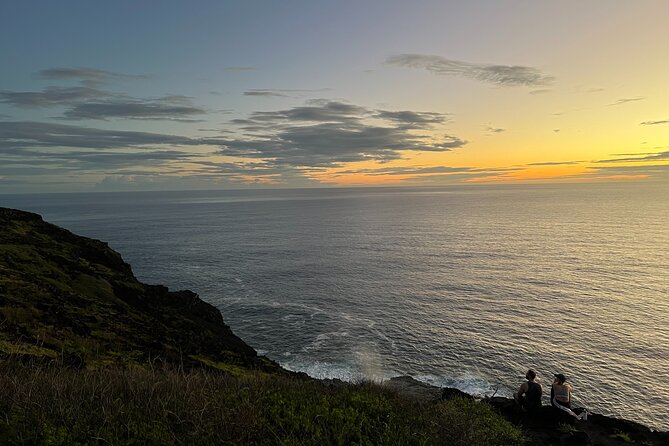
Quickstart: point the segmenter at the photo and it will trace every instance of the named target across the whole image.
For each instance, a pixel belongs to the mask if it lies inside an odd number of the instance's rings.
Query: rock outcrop
[[[517,425],[522,427],[532,445],[562,446],[577,445],[607,446],[622,445],[669,446],[669,432],[655,432],[638,423],[597,414],[589,415],[587,421],[578,421],[549,406],[543,406],[540,412],[531,416],[522,412],[512,399],[502,397],[482,398],[481,403],[490,405],[508,420]],[[425,401],[435,401],[457,397],[464,398],[474,397],[454,388],[438,388],[418,381],[407,376],[390,379],[385,385],[405,395]]]

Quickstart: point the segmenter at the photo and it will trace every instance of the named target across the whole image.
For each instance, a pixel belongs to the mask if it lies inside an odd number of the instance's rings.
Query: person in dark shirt
[[[537,412],[541,407],[541,400],[543,389],[540,383],[535,382],[536,378],[535,370],[529,369],[526,374],[527,381],[521,385],[518,391],[514,396],[516,402],[527,412]]]

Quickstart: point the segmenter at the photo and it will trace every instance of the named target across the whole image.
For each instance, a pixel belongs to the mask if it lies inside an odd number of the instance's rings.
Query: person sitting
[[[580,415],[574,412],[571,407],[571,397],[573,390],[572,384],[566,383],[567,379],[563,373],[554,374],[555,378],[551,388],[551,405],[560,410],[579,420],[587,420],[587,411],[584,410]]]
[[[525,376],[528,381],[521,385],[518,391],[514,396],[516,401],[526,412],[535,413],[541,408],[541,399],[543,390],[541,384],[535,382],[536,374],[534,370],[529,369]]]

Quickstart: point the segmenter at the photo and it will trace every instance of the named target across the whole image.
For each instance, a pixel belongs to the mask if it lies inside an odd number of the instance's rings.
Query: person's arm
[[[528,388],[528,384],[527,383],[523,383],[520,387],[518,391],[514,396],[515,401],[518,402],[524,393],[526,393]]]

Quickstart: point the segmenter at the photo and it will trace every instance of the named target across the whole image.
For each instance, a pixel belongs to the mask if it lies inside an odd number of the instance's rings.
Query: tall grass
[[[398,395],[376,384],[330,385],[319,381],[272,376],[250,372],[240,377],[202,370],[183,371],[165,368],[141,368],[82,370],[25,364],[9,359],[0,362],[0,444],[85,445],[90,444],[135,445],[220,444],[295,445],[425,445],[442,444],[465,445],[506,445],[521,444],[521,433],[484,404],[466,400],[453,400],[442,403],[421,403]]]

